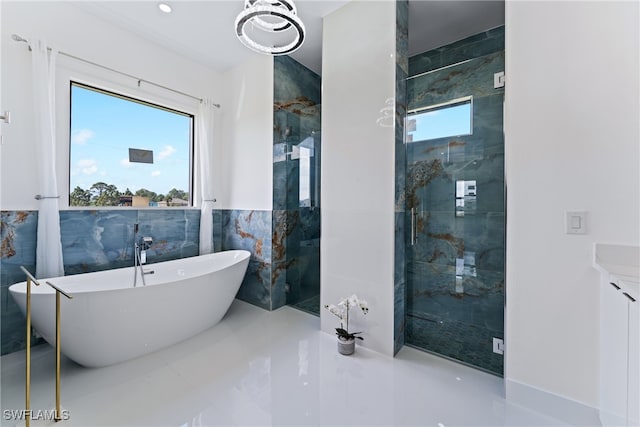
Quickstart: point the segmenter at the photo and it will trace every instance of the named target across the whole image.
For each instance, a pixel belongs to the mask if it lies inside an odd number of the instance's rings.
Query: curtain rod
[[[163,85],[146,80],[124,72],[99,64],[59,50],[59,54],[66,56],[75,60],[89,64],[115,73],[137,80],[139,87],[142,82],[154,86],[200,101],[198,102],[203,102],[202,98],[194,96],[184,92],[173,89]],[[12,34],[12,39],[17,42],[23,42],[29,44],[28,40],[16,34]],[[220,104],[213,103],[212,105],[220,109]],[[28,50],[31,50],[30,45]],[[46,49],[51,50],[51,47]]]

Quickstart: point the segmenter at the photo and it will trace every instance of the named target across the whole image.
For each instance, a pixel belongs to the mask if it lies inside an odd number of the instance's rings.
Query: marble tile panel
[[[214,209],[212,212],[213,230],[212,229],[213,234],[213,238],[214,252],[219,252],[222,250],[223,230],[222,228],[223,216],[222,210],[218,209]]]
[[[475,267],[495,271],[504,271],[505,226],[503,213],[488,213],[460,218],[448,213],[430,213],[423,216],[418,215],[418,224],[416,236],[416,242],[412,247],[412,260],[444,265],[455,266],[459,259],[473,259],[472,263]]]
[[[24,275],[20,269],[21,264],[35,275],[36,244],[36,238],[38,218],[38,211],[0,211],[0,237],[1,241],[0,252],[0,284],[6,286],[24,280]]]
[[[394,353],[396,353],[402,348],[405,343],[406,337],[405,338],[406,328],[406,306],[407,302],[406,295],[406,282],[396,282],[394,285]]]
[[[147,253],[147,263],[159,262],[199,255],[199,233],[200,211],[183,209],[175,210],[138,210],[139,236],[147,236],[153,238],[153,243]]]
[[[300,238],[301,242],[311,240],[319,240],[320,236],[320,215],[321,209],[316,207],[306,207],[298,209],[300,228]]]
[[[436,321],[418,316],[407,316],[407,343],[421,348],[427,348],[432,351],[499,376],[503,376],[503,356],[492,352],[493,337],[502,338],[502,332],[476,325],[455,321]]]
[[[498,52],[477,58],[453,67],[436,70],[431,73],[407,80],[408,110],[449,102],[453,100],[471,95],[475,98],[492,95],[504,91],[504,89],[494,89],[494,73],[504,71],[504,52]]]
[[[8,289],[12,284],[26,280],[24,273],[19,269],[22,265],[35,275],[36,242],[38,211],[0,211],[0,237],[1,241],[0,252],[0,354],[4,355],[23,349],[25,345],[25,320],[17,305],[9,293]],[[42,343],[43,339],[32,336],[33,346]]]
[[[270,264],[272,257],[272,211],[245,210],[223,210],[222,223],[223,235],[222,246],[223,250],[238,249],[248,250],[252,254],[251,259],[255,261],[259,261]]]
[[[439,68],[447,66],[472,58],[485,55],[504,50],[505,45],[504,26],[500,26],[442,47],[423,53],[412,56],[409,60],[409,75],[413,76]]]
[[[407,193],[408,207],[415,208],[420,212],[447,212],[464,211],[466,215],[490,212],[504,212],[504,154],[499,154],[488,157],[467,162],[460,162],[444,163],[438,160],[417,162],[409,166],[409,175]],[[456,208],[456,183],[461,180],[465,181],[472,180],[476,182],[476,195],[472,203],[468,199],[464,206]]]
[[[455,267],[441,265],[429,263],[414,263],[408,272],[409,280],[407,299],[408,311],[414,314],[418,313],[422,316],[429,316],[439,320],[454,320],[496,329],[501,331],[503,327],[504,283],[504,274],[500,272],[481,270],[476,270],[471,274],[467,273],[459,275]]]
[[[284,262],[279,262],[272,264],[271,281],[271,301],[270,310],[274,310],[283,306],[287,303],[287,282],[289,275],[289,268],[290,262],[286,261]],[[292,259],[291,263],[293,263]]]
[[[297,211],[289,214],[289,211],[283,210],[274,210],[272,213],[273,220],[272,229],[272,263],[279,263],[286,262],[288,254],[288,238],[296,227],[297,223]]]
[[[314,104],[319,104],[321,99],[320,76],[288,56],[278,56],[274,58],[274,102],[283,109],[288,110],[294,110],[285,103],[299,97],[304,97]]]
[[[137,210],[68,210],[60,212],[60,224],[64,266],[66,275],[98,271],[129,266],[133,265],[134,254],[134,236],[133,225],[137,222]]]
[[[278,210],[282,210],[287,209],[288,187],[288,178],[287,173],[289,169],[288,166],[288,162],[283,161],[281,162],[274,162],[273,167],[273,209]]]
[[[241,300],[260,307],[266,310],[271,310],[271,264],[267,262],[251,259],[249,263],[248,268],[240,288],[236,297]]]
[[[299,272],[300,292],[300,298],[304,300],[310,298],[315,295],[319,295],[320,291],[320,252],[319,241],[308,241],[306,246],[302,246],[300,249],[300,255],[298,256],[296,265]]]

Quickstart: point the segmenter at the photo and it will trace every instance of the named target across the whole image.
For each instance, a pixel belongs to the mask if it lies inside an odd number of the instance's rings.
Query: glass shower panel
[[[422,74],[409,79],[407,83],[408,104],[407,131],[407,224],[412,224],[412,232],[407,235],[407,288],[406,343],[497,374],[503,375],[503,357],[493,351],[494,338],[503,339],[505,242],[503,104],[504,88],[494,88],[494,74],[504,70],[504,52],[500,51]],[[461,123],[452,123],[452,114],[444,114],[442,107],[451,104],[459,109],[470,107],[471,131]],[[411,123],[422,112],[431,112],[422,132],[419,123]],[[441,136],[438,129],[464,129],[451,136]],[[457,120],[467,120],[466,113],[462,112]]]
[[[320,121],[321,104],[316,104],[303,110],[303,114],[298,114],[288,120],[293,125],[290,131],[285,133],[287,195],[286,193],[287,221],[287,233],[286,237],[287,259],[287,298],[286,303],[304,311],[317,315],[320,311],[320,225],[320,146],[321,142]]]

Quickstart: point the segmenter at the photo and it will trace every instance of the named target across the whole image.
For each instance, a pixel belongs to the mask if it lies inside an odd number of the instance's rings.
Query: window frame
[[[191,121],[188,152],[189,152],[189,180],[188,178],[189,186],[188,190],[189,198],[187,206],[181,206],[176,208],[193,207],[194,169],[193,165],[195,153],[195,122],[196,118],[194,114],[190,114],[179,110],[136,98],[109,90],[71,80],[69,81],[69,115],[70,119],[69,124],[69,138],[68,142],[69,152],[69,157],[67,174],[68,180],[68,187],[67,206],[70,208],[104,208],[109,206],[95,206],[91,205],[83,206],[71,206],[70,194],[72,191],[70,182],[71,180],[71,153],[72,149],[71,120],[73,110],[72,91],[74,86],[83,89],[92,91],[142,105],[148,107],[155,108],[183,116],[189,117]],[[115,206],[123,208],[134,208],[131,206]],[[153,206],[149,206],[149,208],[158,208]],[[167,208],[173,208],[168,205]]]
[[[198,134],[198,108],[200,100],[135,80],[130,77],[67,58],[59,55],[56,73],[56,153],[57,187],[61,202],[59,206],[59,210],[132,210],[149,209],[153,210],[170,209],[199,209],[200,199],[199,195],[200,187],[198,172],[199,165]],[[189,206],[173,207],[92,206],[70,206],[70,199],[71,111],[71,82],[101,91],[159,107],[166,110],[172,110],[192,117],[191,129],[189,179]]]

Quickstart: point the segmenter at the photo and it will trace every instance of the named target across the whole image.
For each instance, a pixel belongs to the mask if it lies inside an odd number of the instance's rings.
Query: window
[[[107,206],[162,207],[191,205],[193,134],[194,119],[193,115],[82,84],[71,82],[69,206]]]
[[[429,140],[441,138],[468,135],[472,135],[472,97],[467,97],[454,100],[443,104],[439,104],[416,110],[409,112],[407,116],[407,142],[413,142]]]

